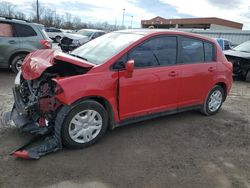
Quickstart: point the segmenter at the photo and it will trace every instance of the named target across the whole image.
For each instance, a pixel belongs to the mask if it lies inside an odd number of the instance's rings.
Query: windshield
[[[112,33],[106,34],[98,38],[87,43],[73,51],[72,52],[71,54],[85,59],[91,63],[96,64],[102,64],[109,59],[127,47],[134,42],[143,37],[143,35],[127,33],[118,33],[114,32]]]
[[[245,42],[235,47],[234,50],[243,52],[247,52],[250,53],[250,41],[246,41],[248,42]]]
[[[92,31],[82,30],[80,30],[76,33],[84,36],[90,37],[93,33]]]

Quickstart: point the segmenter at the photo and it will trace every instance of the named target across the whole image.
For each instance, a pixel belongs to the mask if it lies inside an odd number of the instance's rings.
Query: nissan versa
[[[15,103],[11,112],[2,114],[5,121],[13,121],[20,129],[39,135],[47,135],[41,144],[27,149],[21,148],[12,153],[15,157],[32,158],[36,159],[47,153],[61,149],[63,146],[71,148],[84,148],[94,143],[102,137],[108,128],[112,129],[130,123],[188,110],[199,110],[206,115],[216,114],[225,100],[230,90],[232,82],[232,64],[228,62],[218,44],[212,39],[188,33],[164,30],[144,29],[128,30],[113,32],[100,37],[87,43],[68,54],[50,50],[39,50],[32,53],[27,56],[15,81],[14,93]]]

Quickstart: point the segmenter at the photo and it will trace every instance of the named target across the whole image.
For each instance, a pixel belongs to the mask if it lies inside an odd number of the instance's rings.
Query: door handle
[[[11,44],[15,44],[17,42],[14,40],[9,40],[8,43]]]
[[[215,71],[214,67],[210,67],[209,66],[208,71],[211,72]]]
[[[168,74],[170,77],[174,77],[178,75],[179,74],[174,71],[172,71]]]

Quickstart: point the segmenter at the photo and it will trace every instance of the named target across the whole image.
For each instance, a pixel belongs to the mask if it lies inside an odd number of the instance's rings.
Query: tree
[[[3,16],[10,17],[14,17],[14,14],[16,6],[13,4],[9,2],[3,1],[4,2],[0,2],[0,15]]]

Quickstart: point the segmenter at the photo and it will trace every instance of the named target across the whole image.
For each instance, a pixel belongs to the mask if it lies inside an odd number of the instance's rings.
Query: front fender
[[[116,72],[112,72],[108,73],[104,73],[88,74],[67,77],[61,78],[56,78],[52,79],[63,89],[63,92],[57,95],[56,98],[61,102],[66,105],[71,105],[77,101],[84,98],[94,97],[98,97],[103,98],[107,101],[108,101],[111,106],[116,117],[118,117],[117,106],[117,86],[118,76]]]

